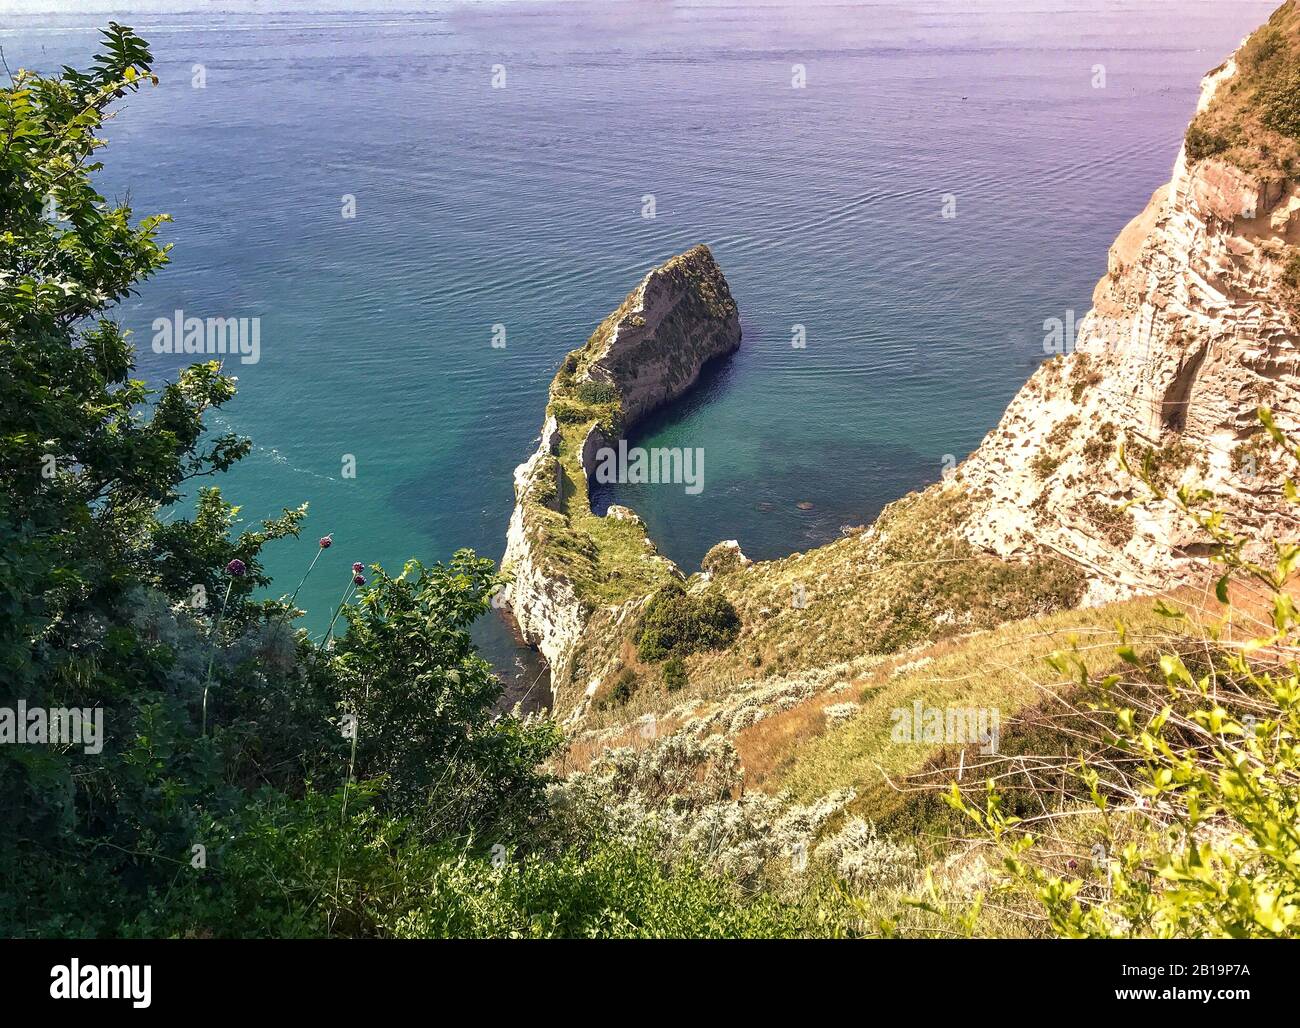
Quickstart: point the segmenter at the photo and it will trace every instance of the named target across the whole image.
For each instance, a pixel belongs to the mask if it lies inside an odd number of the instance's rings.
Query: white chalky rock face
[[[1114,455],[1122,441],[1131,467],[1141,466],[1141,447],[1162,450],[1161,475],[1170,484],[1201,482],[1214,492],[1236,530],[1260,541],[1294,535],[1270,447],[1261,444],[1257,407],[1270,406],[1284,431],[1300,426],[1296,313],[1282,279],[1288,246],[1300,243],[1300,190],[1295,183],[1258,178],[1215,158],[1190,164],[1184,150],[1177,159],[1171,183],[1157,191],[1145,211],[1124,229],[1110,251],[1108,273],[1095,290],[1092,309],[1079,325],[1075,351],[1038,369],[979,448],[958,471],[978,502],[963,531],[973,544],[1004,557],[1051,551],[1080,562],[1090,571],[1089,602],[1201,580],[1210,569],[1204,535],[1169,503],[1121,508],[1149,492],[1141,481],[1123,471]],[[1203,82],[1201,110],[1236,69],[1231,61]]]
[[[537,565],[536,554],[528,539],[524,498],[531,490],[539,488],[544,484],[541,480],[552,474],[554,465],[548,458],[557,451],[559,431],[555,418],[548,418],[543,428],[538,449],[528,460],[516,468],[514,478],[517,503],[509,523],[506,554],[501,566],[514,574],[514,581],[503,590],[522,637],[539,648],[549,662],[558,659],[566,640],[577,639],[585,622],[585,614],[569,582],[548,578]]]

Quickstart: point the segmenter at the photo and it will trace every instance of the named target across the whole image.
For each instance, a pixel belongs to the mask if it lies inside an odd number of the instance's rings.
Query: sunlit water
[[[321,0],[305,14],[285,4],[138,4],[119,15],[152,41],[162,85],[129,100],[111,126],[103,188],[144,212],[172,213],[173,264],[121,309],[141,348],[141,372],[154,381],[175,375],[181,358],[151,352],[152,320],[181,308],[188,316],[260,317],[260,362],[239,366],[240,396],[217,421],[255,439],[255,453],[221,483],[249,521],[308,500],[312,513],[303,539],[273,547],[266,564],[287,592],[327,531],[337,541],[300,595],[321,631],[356,560],[396,569],[410,556],[433,562],[464,546],[498,558],[512,502],[511,469],[532,450],[553,370],[654,263],[701,240],[712,246],[742,311],[744,345],[696,391],[644,428],[641,444],[704,448],[705,488],[696,496],[675,485],[623,487],[616,496],[642,513],[663,550],[689,571],[714,541],[737,537],[750,557],[769,558],[829,540],[972,450],[1041,358],[1044,319],[1085,311],[1114,236],[1167,177],[1201,77],[1277,4],[1274,0],[921,0],[861,4],[514,3],[355,11]],[[0,40],[10,67],[85,63],[105,14],[65,13],[4,15]],[[505,670],[520,656],[495,618],[478,631],[484,651]],[[355,196],[356,218],[343,218],[344,196]]]

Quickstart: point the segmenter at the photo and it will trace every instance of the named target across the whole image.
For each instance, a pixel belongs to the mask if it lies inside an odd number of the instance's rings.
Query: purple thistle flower
[[[366,583],[366,578],[361,574],[359,573],[355,575],[353,580],[355,585],[360,586],[364,586]]]
[[[226,566],[226,572],[233,577],[243,577],[246,573],[247,569],[246,565],[242,560],[235,558],[230,561]]]
[[[360,562],[356,562],[352,565],[352,569],[356,575],[360,575],[364,570],[364,565]]]
[[[328,549],[332,544],[332,534],[319,538],[319,547],[322,549]]]

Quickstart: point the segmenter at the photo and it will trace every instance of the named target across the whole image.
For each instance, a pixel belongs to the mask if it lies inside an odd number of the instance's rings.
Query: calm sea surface
[[[1202,75],[1221,60],[1278,0],[923,0],[853,3],[500,3],[368,6],[334,3],[96,4],[1,3],[0,45],[11,68],[84,64],[109,17],[129,22],[152,43],[162,84],[126,101],[111,128],[102,188],[144,213],[170,212],[174,263],[120,310],[141,348],[141,373],[156,382],[174,376],[183,359],[151,352],[154,317],[260,317],[260,361],[236,367],[241,393],[217,423],[253,437],[257,449],[222,485],[250,521],[309,501],[305,538],[269,550],[270,571],[290,591],[327,531],[337,541],[301,595],[318,630],[327,622],[355,559],[397,570],[406,557],[441,560],[462,546],[499,558],[512,501],[511,469],[532,450],[553,370],[654,263],[701,240],[713,248],[742,310],[744,345],[705,385],[644,429],[641,444],[704,448],[706,486],[698,496],[672,486],[623,487],[614,498],[640,511],[664,551],[690,571],[714,541],[736,537],[751,557],[768,558],[828,541],[973,449],[1041,358],[1044,319],[1084,313],[1114,236],[1167,178]],[[495,620],[479,630],[484,651],[506,670],[521,656]]]

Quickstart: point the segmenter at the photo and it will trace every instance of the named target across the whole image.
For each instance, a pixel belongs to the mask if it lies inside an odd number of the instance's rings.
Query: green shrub
[[[595,413],[588,407],[565,400],[557,400],[550,405],[549,411],[556,419],[559,424],[581,424],[593,420]]]
[[[595,381],[585,381],[578,384],[576,391],[576,398],[584,404],[593,405],[598,405],[618,402],[620,398],[617,388],[610,383]]]
[[[1254,34],[1243,49],[1241,63],[1253,71],[1258,71],[1275,57],[1287,51],[1287,42],[1282,33],[1272,26],[1267,26]]]
[[[1087,353],[1079,353],[1075,359],[1076,363],[1071,376],[1071,393],[1073,401],[1076,405],[1081,403],[1085,394],[1100,384],[1104,379],[1104,375],[1098,370],[1091,367],[1092,356]]]
[[[1043,481],[1050,477],[1060,466],[1064,460],[1064,455],[1058,452],[1049,450],[1043,450],[1034,456],[1030,463],[1032,469],[1037,479]]]
[[[1260,87],[1258,95],[1262,120],[1266,126],[1291,137],[1300,137],[1300,67],[1292,62],[1269,75]]]
[[[1283,269],[1282,279],[1285,285],[1292,289],[1300,289],[1300,249],[1293,248],[1288,256]]]
[[[631,698],[640,684],[636,673],[630,668],[623,666],[616,674],[611,682],[609,689],[600,697],[597,706],[602,709],[626,704]]]
[[[1190,161],[1195,162],[1218,155],[1230,149],[1232,143],[1226,136],[1208,129],[1198,120],[1193,121],[1187,131],[1185,138],[1186,152]]]
[[[235,818],[203,825],[198,836],[215,840],[205,870],[181,869],[164,900],[156,895],[124,928],[122,934],[140,937],[310,938],[335,937],[404,938],[519,938],[786,937],[827,933],[812,910],[762,897],[747,900],[731,882],[686,863],[670,867],[637,849],[600,841],[558,852],[486,851],[453,841],[426,843],[418,829],[376,808],[377,784],[366,783],[354,790],[346,812],[340,794],[308,793],[297,800],[269,791]]]
[[[679,583],[671,583],[663,588],[647,603],[637,635],[637,652],[641,660],[655,661],[671,655],[682,656],[706,650],[722,649],[731,644],[739,634],[741,625],[738,613],[729,601],[719,593],[708,593],[699,597],[689,595]]]
[[[672,656],[663,664],[662,679],[668,691],[673,692],[678,691],[687,685],[688,681],[684,662],[680,656]]]
[[[1077,502],[1077,510],[1101,535],[1110,545],[1117,549],[1122,549],[1130,542],[1136,529],[1135,521],[1131,513],[1122,507],[1104,501],[1092,496],[1085,496]]]
[[[1064,461],[1065,449],[1080,425],[1078,416],[1070,415],[1055,426],[1046,437],[1044,447],[1030,462],[1037,479],[1044,480],[1051,476]]]
[[[492,562],[463,549],[445,566],[409,561],[399,577],[391,578],[378,569],[357,602],[345,608],[349,629],[335,647],[332,664],[338,677],[346,708],[358,717],[355,776],[384,780],[383,802],[435,836],[518,835],[541,803],[544,780],[535,769],[559,747],[562,737],[552,721],[499,715],[494,708],[504,689],[488,663],[477,654],[467,629],[489,610],[491,593],[500,585]]]
[[[1091,437],[1084,447],[1083,452],[1085,459],[1090,466],[1100,467],[1117,454],[1118,427],[1112,422],[1106,421],[1102,425],[1097,434]]]
[[[342,638],[320,644],[296,628],[294,598],[258,599],[272,584],[260,564],[264,545],[299,533],[304,507],[239,531],[237,511],[216,488],[193,489],[246,455],[250,441],[210,431],[204,416],[233,399],[236,385],[214,361],[184,368],[173,382],[151,392],[134,374],[134,347],[106,313],[168,261],[156,237],[165,215],[133,223],[130,207],[112,205],[92,188],[104,142],[96,135],[114,100],[154,81],[149,47],[128,28],[112,23],[89,73],[65,67],[56,78],[21,72],[0,84],[0,127],[19,144],[0,149],[0,539],[0,707],[89,708],[103,714],[102,748],[32,743],[0,746],[0,937],[114,935],[170,925],[162,898],[201,882],[187,934],[221,932],[224,912],[235,910],[248,930],[311,935],[325,907],[316,891],[284,895],[260,859],[251,859],[237,875],[208,879],[190,864],[197,845],[218,861],[228,848],[271,846],[269,822],[298,816],[314,781],[362,799],[345,781],[383,779],[372,800],[376,818],[396,819],[422,839],[515,837],[545,810],[539,766],[560,741],[552,722],[496,713],[501,688],[467,634],[499,583],[490,564],[463,550],[446,567],[411,565],[395,580],[376,569],[335,618]],[[309,568],[353,584],[354,571],[326,536]],[[240,902],[273,897],[240,913]],[[330,859],[294,853],[285,860]]]

